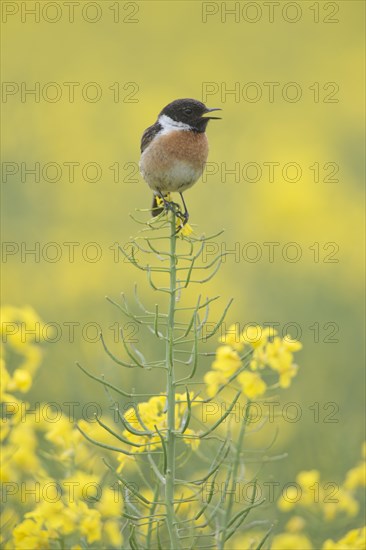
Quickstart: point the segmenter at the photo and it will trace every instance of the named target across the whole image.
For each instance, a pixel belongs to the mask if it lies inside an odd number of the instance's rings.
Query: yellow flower
[[[366,463],[361,461],[358,465],[351,469],[347,472],[346,477],[344,484],[344,488],[352,490],[358,487],[362,487],[366,486]]]
[[[253,348],[257,348],[266,344],[269,338],[274,336],[278,332],[274,328],[270,327],[263,328],[259,325],[250,325],[243,330],[242,338],[243,342],[247,344],[252,346]]]
[[[163,206],[164,204],[164,202],[160,196],[156,195],[156,204],[159,206]],[[169,193],[165,195],[165,199],[167,202],[171,202],[172,198],[170,193]]]
[[[97,498],[100,490],[99,476],[93,474],[89,474],[81,470],[76,470],[73,475],[67,477],[63,480],[63,484],[67,490],[71,497],[71,501],[82,499],[88,499]]]
[[[234,350],[228,345],[224,346],[220,346],[216,351],[216,360],[212,364],[212,369],[220,371],[228,378],[234,374],[242,365],[238,352]]]
[[[267,386],[259,374],[249,371],[245,371],[238,375],[238,381],[242,388],[243,393],[250,399],[254,399],[262,395],[266,392]]]
[[[96,510],[90,509],[85,505],[83,514],[81,515],[79,528],[81,535],[85,536],[89,544],[90,544],[101,539],[101,530],[102,526],[100,513]]]
[[[285,370],[281,372],[280,373],[279,380],[279,384],[281,388],[285,389],[289,387],[291,383],[291,379],[297,374],[297,369],[298,369],[297,365],[292,364]]]
[[[326,520],[333,520],[337,514],[345,513],[349,517],[353,517],[357,515],[359,510],[359,504],[352,494],[341,487],[334,496],[335,502],[328,502],[324,503],[324,516]]]
[[[156,203],[158,207],[159,205],[159,207],[164,205],[164,202],[161,197],[157,195],[156,198]]]
[[[287,512],[294,508],[299,501],[301,497],[301,493],[298,487],[291,485],[285,489],[287,491],[283,491],[277,503],[278,508],[283,512]]]
[[[12,463],[25,472],[29,472],[40,471],[40,463],[36,454],[38,443],[34,430],[30,421],[22,424],[18,424],[15,429],[11,430],[9,438],[10,444],[14,446],[14,451],[12,457]]]
[[[18,482],[22,476],[22,472],[12,460],[14,451],[14,449],[11,445],[5,444],[2,450],[1,456],[0,479],[1,483],[5,483],[12,482],[10,483]]]
[[[99,511],[88,507],[84,502],[78,501],[80,502],[70,502],[69,506],[67,510],[74,523],[75,529],[79,531],[81,535],[86,537],[87,542],[90,544],[101,539],[101,515]]]
[[[283,339],[282,341],[285,348],[286,349],[291,352],[295,352],[301,350],[303,346],[302,347],[302,343],[296,340],[293,340],[290,335],[286,335]]]
[[[276,337],[273,341],[268,343],[266,347],[266,352],[267,356],[266,361],[269,367],[278,372],[279,376],[279,381],[280,387],[285,388],[289,387],[291,380],[296,374],[298,369],[297,365],[293,363],[293,355],[292,353],[280,338]]]
[[[62,501],[58,500],[55,502],[51,502],[44,500],[33,510],[25,514],[25,518],[31,518],[41,525],[41,523],[47,528],[48,532],[53,533],[53,537],[57,537],[59,534],[66,535],[72,532],[77,528],[73,519],[70,515],[69,511]]]
[[[249,368],[254,371],[258,369],[258,367],[262,366],[256,359],[252,359],[249,364]]]
[[[216,393],[219,387],[227,382],[227,379],[223,373],[219,371],[208,371],[204,376],[204,381],[206,384],[206,390],[209,397],[213,397]]]
[[[217,391],[221,385],[225,384],[242,366],[241,360],[238,351],[243,350],[244,344],[248,344],[253,348],[253,354],[249,364],[250,371],[238,376],[238,381],[242,385],[244,394],[251,398],[255,398],[265,393],[267,387],[265,383],[256,371],[263,369],[267,366],[278,373],[278,382],[280,387],[285,388],[289,387],[292,378],[296,375],[298,367],[293,361],[293,352],[298,351],[302,347],[301,343],[288,336],[283,340],[276,336],[277,332],[271,327],[262,328],[258,325],[251,325],[240,335],[239,324],[232,324],[224,336],[218,340],[224,345],[218,347],[216,351],[216,358],[212,365],[212,370],[204,376],[208,394],[211,398]]]
[[[296,480],[300,486],[304,489],[308,489],[308,488],[316,483],[319,483],[320,479],[320,473],[319,471],[314,469],[315,470],[306,471],[302,471],[297,474],[296,479]]]
[[[28,371],[24,369],[16,369],[13,374],[13,377],[9,381],[7,387],[8,391],[19,391],[22,393],[27,393],[32,385],[32,379],[31,375]]]
[[[112,489],[104,488],[100,499],[96,505],[96,509],[100,512],[103,518],[110,517],[119,517],[121,513],[122,509],[123,501],[120,491],[113,491]]]
[[[166,396],[161,395],[150,398],[148,402],[141,403],[137,406],[142,420],[145,425],[151,429],[154,429],[154,425],[165,421],[166,417],[166,413],[164,411],[166,403]],[[134,409],[131,417],[132,421],[128,419],[137,429],[144,430],[143,426],[140,425],[135,414]]]
[[[193,229],[189,223],[182,225],[182,223],[180,219],[177,219],[176,224],[177,232],[179,229],[179,236],[182,237],[186,237],[190,236],[193,232]]]
[[[39,336],[39,332],[37,330],[32,334],[32,330],[44,324],[43,323],[40,318],[32,308],[28,306],[20,308],[12,306],[3,306],[1,309],[1,313],[2,323],[0,328],[0,332],[4,337],[5,341],[17,345],[23,345],[28,338],[28,342],[33,341]],[[12,326],[8,327],[10,323]]]
[[[74,428],[74,425],[71,419],[65,416],[61,416],[54,422],[50,422],[45,420],[42,426],[46,431],[45,439],[53,444],[65,452],[61,456],[62,459],[67,458],[71,451],[73,452],[76,444],[82,440],[82,436],[80,432]]]
[[[282,533],[274,536],[271,546],[271,550],[312,550],[313,548],[310,540],[306,536],[301,534],[287,533]]]
[[[141,435],[132,433],[126,429],[123,433],[123,437],[134,443],[141,445],[140,447],[132,447],[135,453],[146,451],[147,448],[151,450],[161,446],[161,439],[155,428],[156,426],[160,432],[164,432],[167,428],[166,396],[164,394],[150,398],[148,402],[139,403],[137,407],[139,415],[134,408],[128,409],[124,416],[125,420],[136,430],[141,431],[151,430],[154,434]],[[182,423],[188,407],[186,394],[175,394],[176,429],[179,429]],[[190,392],[191,407],[198,405],[201,399],[195,398],[194,392]],[[186,438],[185,442],[192,445],[191,440]],[[121,456],[121,460],[124,464],[125,459]],[[139,420],[138,415],[142,421]]]
[[[296,480],[299,485],[301,489],[301,496],[300,503],[304,506],[313,506],[313,505],[323,501],[323,490],[320,484],[320,472],[314,469],[315,470],[303,471],[299,472],[296,477]]]
[[[341,539],[337,542],[330,539],[326,540],[323,545],[322,550],[364,550],[366,546],[366,527],[355,529],[351,530]]]
[[[41,524],[30,519],[27,519],[14,528],[13,533],[13,541],[15,550],[44,550],[50,548],[49,541],[51,537],[50,533],[43,529]]]

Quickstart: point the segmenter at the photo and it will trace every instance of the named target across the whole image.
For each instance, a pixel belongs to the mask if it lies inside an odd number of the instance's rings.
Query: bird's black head
[[[199,132],[205,132],[209,119],[219,119],[220,117],[203,116],[208,113],[222,109],[217,108],[209,109],[201,102],[197,100],[186,98],[188,99],[179,99],[174,101],[169,104],[160,112],[158,120],[162,117],[167,117],[176,123],[188,126],[193,130]]]

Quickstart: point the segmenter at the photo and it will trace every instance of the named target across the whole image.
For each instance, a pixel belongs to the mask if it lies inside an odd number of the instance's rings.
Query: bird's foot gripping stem
[[[183,213],[179,204],[170,200],[166,200],[171,196],[166,197],[162,195],[158,195],[162,202],[165,210],[173,212],[179,221],[179,222],[176,234],[180,231],[188,221],[189,215],[186,208]]]

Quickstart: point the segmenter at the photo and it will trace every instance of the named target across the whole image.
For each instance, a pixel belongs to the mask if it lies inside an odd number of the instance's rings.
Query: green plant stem
[[[155,490],[154,501],[150,511],[150,516],[149,520],[147,537],[146,542],[146,547],[149,548],[151,547],[151,541],[154,522],[154,518],[156,507],[156,501],[158,501],[159,497],[159,485],[157,485]]]
[[[167,329],[166,358],[167,374],[167,432],[166,439],[167,461],[165,476],[165,498],[167,527],[169,533],[171,550],[175,550],[179,548],[179,544],[175,522],[176,522],[174,507],[175,463],[175,448],[176,444],[175,423],[175,384],[174,361],[174,325],[175,321],[176,283],[176,217],[174,213],[171,213],[170,256],[170,296]]]
[[[218,546],[219,550],[224,550],[225,546],[225,541],[227,534],[227,529],[231,516],[235,493],[238,473],[240,462],[241,454],[243,443],[246,428],[247,418],[247,413],[243,421],[242,419],[236,450],[235,457],[233,465],[232,474],[232,479],[231,488],[229,494],[229,498],[228,505],[226,510],[224,524],[221,539]],[[247,412],[249,408],[248,406]]]

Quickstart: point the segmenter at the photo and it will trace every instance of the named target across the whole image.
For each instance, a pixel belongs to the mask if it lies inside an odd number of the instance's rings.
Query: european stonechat
[[[139,166],[141,174],[154,193],[152,207],[152,215],[156,216],[162,212],[164,208],[173,209],[183,222],[183,226],[187,222],[189,215],[182,193],[193,185],[202,174],[208,155],[208,140],[205,132],[209,120],[221,118],[205,114],[222,109],[214,108],[207,108],[202,102],[192,99],[178,99],[168,104],[159,114],[156,122],[144,131],[141,141],[141,157]],[[179,192],[184,206],[184,213],[176,209],[177,204],[166,201],[166,196],[171,192]],[[162,201],[157,201],[159,196]]]

